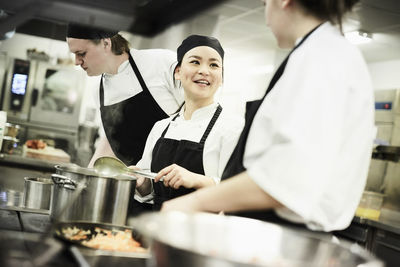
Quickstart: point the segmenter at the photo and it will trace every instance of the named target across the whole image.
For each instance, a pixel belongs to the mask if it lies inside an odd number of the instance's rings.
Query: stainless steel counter
[[[0,192],[0,229],[7,230],[12,230],[28,232],[35,232],[42,233],[46,232],[49,228],[50,224],[50,211],[43,209],[32,209],[24,207],[17,194],[1,194],[6,192],[2,191],[4,192]]]
[[[365,218],[355,217],[354,217],[353,221],[357,223],[370,226],[387,231],[398,234],[400,234],[400,212],[387,209],[382,209],[380,215],[379,220],[374,220]]]
[[[19,206],[7,206],[6,203],[0,201],[0,255],[0,266],[35,266],[35,260],[46,260],[44,266],[77,266],[72,257],[65,249],[62,243],[50,236],[44,234],[50,230],[51,225],[48,210],[38,210],[30,209]]]
[[[44,266],[48,266],[73,267],[78,266],[70,253],[68,253],[62,243],[53,238],[42,239],[42,234],[17,231],[6,231],[0,229],[0,266],[14,267],[27,266],[25,267]]]

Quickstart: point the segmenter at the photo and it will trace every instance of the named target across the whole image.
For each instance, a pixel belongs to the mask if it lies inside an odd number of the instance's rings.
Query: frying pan
[[[63,241],[68,245],[78,245],[79,247],[83,247],[87,249],[99,251],[99,249],[95,249],[88,247],[81,243],[84,241],[88,241],[98,233],[94,230],[98,227],[107,230],[120,230],[118,231],[131,230],[132,232],[132,237],[141,244],[141,247],[148,248],[146,240],[134,229],[130,227],[113,225],[111,224],[100,223],[80,222],[57,222],[54,227],[54,235],[58,238]],[[64,233],[63,235],[62,229],[69,227],[72,228],[76,227],[85,231],[90,231],[90,234],[87,234],[87,238],[79,240],[72,240],[68,238]],[[101,250],[106,254],[114,253],[123,254],[129,254],[134,255],[140,257],[149,257],[149,253],[137,252],[129,252],[111,251],[107,251]]]

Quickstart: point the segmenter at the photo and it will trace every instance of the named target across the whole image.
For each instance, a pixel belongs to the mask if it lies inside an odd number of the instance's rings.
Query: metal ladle
[[[126,174],[136,176],[134,177],[142,176],[146,178],[153,179],[157,176],[157,173],[150,172],[141,170],[137,170],[128,168],[122,161],[116,158],[112,157],[104,156],[106,157],[101,157],[97,159],[94,163],[94,168],[99,174],[109,176],[114,176],[122,174]],[[163,177],[159,180],[163,182]]]

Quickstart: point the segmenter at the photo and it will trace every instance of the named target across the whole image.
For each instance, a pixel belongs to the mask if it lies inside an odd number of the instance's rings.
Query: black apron
[[[243,159],[248,135],[254,118],[260,106],[267,95],[272,89],[283,73],[291,53],[297,49],[319,26],[317,26],[304,37],[292,50],[281,64],[273,76],[265,94],[262,99],[248,102],[246,104],[245,125],[235,148],[226,166],[222,175],[221,180],[224,180],[236,175],[246,170],[243,164]],[[277,216],[274,211],[270,210],[266,211],[250,211],[234,213],[233,215],[247,217],[261,220],[276,223],[292,226],[305,227],[304,224],[300,224],[292,223]]]
[[[131,55],[129,53],[129,61],[142,88],[141,92],[121,102],[108,106],[104,106],[104,99],[103,76],[100,83],[100,107],[102,122],[106,135],[114,154],[128,166],[136,164],[141,158],[147,138],[155,122],[168,117],[151,95]],[[129,200],[129,216],[134,216],[139,214],[144,211],[151,211],[152,205],[138,202],[132,196]],[[132,183],[132,194],[133,196],[135,183]],[[120,88],[112,88],[117,91]]]
[[[131,55],[129,53],[129,61],[142,88],[141,92],[121,102],[108,106],[104,106],[103,76],[100,85],[100,109],[103,126],[108,140],[115,155],[127,165],[134,165],[141,159],[147,137],[156,121],[169,117],[161,108],[152,96],[147,87]],[[113,88],[114,91],[120,88]]]
[[[192,172],[204,175],[203,156],[204,145],[207,138],[222,110],[222,108],[219,104],[199,143],[186,140],[177,140],[166,138],[164,137],[168,129],[170,124],[166,127],[161,136],[157,141],[154,147],[152,155],[151,172],[158,172],[162,169],[174,163]],[[185,188],[181,186],[177,189],[164,186],[163,182],[153,183],[154,193],[154,201],[153,210],[160,210],[163,202],[195,191],[194,189]],[[178,113],[172,120],[173,122],[179,115]]]

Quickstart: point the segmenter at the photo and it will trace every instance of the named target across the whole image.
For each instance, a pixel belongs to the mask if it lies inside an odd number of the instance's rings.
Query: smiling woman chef
[[[343,13],[352,8],[357,0],[264,0],[266,21],[278,41],[279,46],[285,48],[294,47],[275,73],[263,98],[247,104],[245,128],[223,174],[223,180],[218,186],[201,189],[191,194],[164,203],[163,210],[244,212],[241,215],[275,222],[305,226],[312,230],[330,231],[346,228],[352,219],[364,187],[371,155],[372,142],[375,135],[374,118],[373,91],[366,64],[357,48],[348,43],[340,32]],[[339,29],[335,27],[333,23],[339,24]]]
[[[154,209],[159,210],[164,201],[173,198],[192,192],[196,189],[214,185],[218,183],[227,162],[239,137],[243,124],[243,119],[226,114],[220,105],[213,100],[217,89],[221,86],[223,77],[223,63],[224,51],[218,40],[211,37],[196,35],[191,35],[185,39],[179,47],[177,53],[178,62],[174,75],[175,79],[181,83],[184,90],[185,104],[178,113],[170,118],[157,122],[154,126],[147,140],[142,159],[138,162],[137,167],[148,169],[158,174],[153,185],[154,193],[150,195],[151,189],[151,182],[147,178],[143,184],[138,180],[137,188],[142,197],[136,195],[137,199],[146,200],[154,198]],[[161,176],[165,176],[163,181],[159,181]]]
[[[176,55],[173,51],[161,49],[153,49],[143,50],[129,49],[129,43],[117,32],[112,32],[80,25],[72,24],[68,26],[67,41],[70,51],[75,54],[75,64],[81,66],[86,72],[88,76],[102,75],[99,89],[95,95],[100,110],[105,136],[101,138],[98,146],[89,164],[90,168],[98,157],[105,156],[116,156],[128,165],[135,164],[141,158],[147,137],[155,122],[167,117],[178,109],[183,100],[183,91],[179,88],[174,88],[172,75],[176,62]],[[152,208],[135,202],[131,204],[132,209],[132,215],[138,213],[143,209],[147,210]]]

